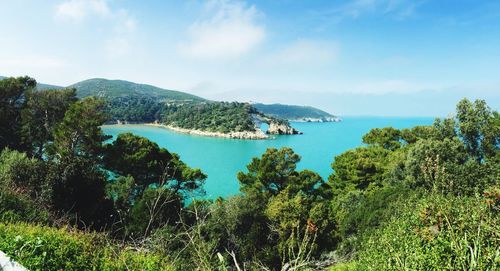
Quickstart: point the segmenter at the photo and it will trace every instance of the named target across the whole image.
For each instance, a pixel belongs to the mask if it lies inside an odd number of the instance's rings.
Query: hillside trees
[[[204,103],[187,103],[178,105],[174,104],[165,106],[161,112],[161,122],[177,127],[188,129],[194,129],[213,132],[219,132],[223,133],[249,131],[254,131],[255,129],[251,114],[256,113],[255,109],[251,105],[234,102],[206,102]]]
[[[116,144],[110,144],[106,148],[105,143],[110,137],[104,135],[100,127],[109,119],[104,101],[93,97],[77,100],[74,89],[50,90],[35,90],[36,82],[30,77],[4,79],[0,81],[2,100],[0,110],[13,118],[4,118],[2,124],[8,128],[1,130],[2,148],[9,146],[24,151],[35,158],[28,158],[24,153],[8,150],[2,152],[0,171],[3,187],[0,198],[4,204],[0,212],[3,217],[15,219],[22,217],[21,211],[33,219],[29,212],[37,215],[36,204],[56,217],[65,217],[77,225],[99,229],[110,226],[115,221],[123,222],[119,215],[129,216],[129,232],[137,229],[142,233],[151,231],[143,228],[157,227],[166,221],[177,221],[185,193],[197,193],[206,177],[199,169],[192,169],[180,160],[178,155],[159,148],[156,144],[146,139],[130,135],[121,136]],[[150,210],[152,203],[167,198],[171,204]],[[148,221],[143,217],[149,211],[153,211],[160,220]],[[110,160],[108,164],[103,162],[104,157]],[[118,179],[110,183],[114,178]]]
[[[64,118],[54,131],[54,142],[50,150],[49,173],[48,177],[53,187],[53,203],[56,209],[74,215],[77,221],[85,224],[94,223],[96,227],[101,227],[107,224],[112,215],[111,203],[105,196],[106,175],[100,165],[101,158],[103,154],[103,144],[109,137],[104,135],[100,127],[107,119],[107,115],[103,112],[104,101],[91,97],[73,103],[65,113]]]
[[[177,154],[170,152],[145,138],[126,133],[118,136],[115,141],[106,146],[104,163],[106,167],[119,177],[110,184],[108,189],[115,203],[117,209],[125,220],[127,232],[133,234],[148,232],[152,229],[168,223],[173,223],[179,220],[180,209],[183,204],[183,195],[189,195],[199,192],[206,177],[199,169],[192,169],[182,162]]]
[[[243,194],[221,202],[211,219],[221,219],[226,222],[219,233],[220,239],[231,241],[221,246],[233,249],[243,262],[249,262],[257,260],[274,268],[293,260],[288,257],[290,250],[297,249],[298,239],[305,238],[305,232],[314,244],[310,249],[317,252],[333,243],[331,234],[334,227],[330,219],[331,213],[327,202],[330,196],[329,187],[318,174],[307,170],[297,171],[296,167],[301,157],[289,148],[276,149],[270,148],[259,158],[253,158],[247,167],[248,172],[240,172],[238,176]]]
[[[16,78],[8,78],[0,81],[0,149],[7,147],[18,149],[21,147],[21,137],[20,133],[21,117],[21,111],[25,106],[27,101],[26,98],[26,94],[34,89],[36,85],[36,81],[34,79],[27,77],[20,77]]]
[[[369,145],[348,151],[336,157],[332,165],[334,172],[329,179],[336,196],[332,202],[342,248],[348,251],[359,251],[360,270],[388,270],[411,269],[419,270],[442,269],[495,269],[497,260],[494,252],[498,247],[498,237],[494,233],[499,222],[490,206],[496,206],[495,193],[498,189],[500,179],[498,113],[488,108],[484,101],[471,102],[464,99],[458,104],[456,117],[436,120],[432,126],[420,126],[400,131],[392,128],[374,129],[362,138]]]
[[[27,102],[25,107],[22,111],[22,126],[21,131],[23,143],[29,153],[37,158],[41,159],[49,144],[54,141],[53,135],[57,125],[63,120],[65,113],[72,104],[77,101],[75,89],[62,89],[60,90],[44,90],[29,92],[26,96]]]

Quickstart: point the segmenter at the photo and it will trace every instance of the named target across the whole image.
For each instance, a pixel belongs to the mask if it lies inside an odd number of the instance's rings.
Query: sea
[[[341,122],[328,122],[324,123],[310,122],[292,122],[291,126],[304,133],[300,135],[281,135],[265,140],[249,140],[220,138],[200,136],[178,133],[164,128],[142,125],[106,125],[101,128],[105,133],[114,137],[121,133],[130,132],[137,135],[145,137],[170,151],[179,154],[182,160],[191,167],[200,169],[208,176],[203,187],[205,192],[202,197],[208,199],[225,198],[239,193],[239,185],[236,174],[241,171],[246,171],[246,165],[250,163],[253,157],[260,157],[269,148],[291,147],[295,152],[301,156],[301,160],[297,166],[298,170],[307,169],[317,172],[326,180],[332,172],[331,164],[336,156],[350,149],[362,146],[362,136],[373,128],[381,128],[389,126],[396,128],[408,128],[420,125],[431,125],[435,118],[425,117],[343,117]]]

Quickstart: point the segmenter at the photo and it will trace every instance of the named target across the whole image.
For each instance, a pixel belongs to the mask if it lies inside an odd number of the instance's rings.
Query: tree
[[[7,149],[4,149],[0,154],[0,221],[7,221],[46,222],[48,219],[48,206],[50,203],[50,188],[45,181],[45,168],[42,161],[29,157],[24,153]]]
[[[120,134],[114,142],[106,146],[105,157],[104,162],[107,168],[119,175],[125,176],[129,175],[133,177],[136,184],[143,190],[150,185],[165,185],[170,188],[175,192],[182,191],[187,192],[191,192],[201,188],[206,177],[199,169],[192,169],[180,160],[178,155],[158,146],[159,145],[143,137],[137,136],[129,133]]]
[[[300,172],[296,171],[297,164],[300,160],[300,156],[293,152],[292,148],[280,148],[282,149],[268,148],[261,158],[254,157],[251,163],[247,165],[248,173],[238,172],[238,179],[241,184],[241,190],[246,193],[249,192],[256,192],[265,194],[269,196],[275,196],[288,186],[293,186],[295,191],[304,190],[310,192],[316,192],[316,188],[311,191],[311,187],[321,186],[324,182],[319,175],[313,176],[309,171]]]
[[[60,158],[67,158],[82,157],[97,160],[102,153],[104,141],[111,137],[104,135],[100,127],[105,123],[108,117],[103,111],[105,105],[103,101],[94,97],[87,97],[71,105],[65,114],[62,123],[59,124],[55,130],[54,135],[53,154],[55,154]]]
[[[115,141],[105,147],[104,163],[107,168],[119,177],[108,185],[108,195],[114,200],[115,206],[125,227],[125,234],[130,236],[139,235],[147,235],[154,229],[179,221],[179,215],[183,202],[182,193],[202,192],[201,188],[206,177],[199,169],[192,169],[182,162],[177,154],[172,153],[146,138],[134,135],[130,133],[119,134]]]
[[[258,238],[252,240],[260,240],[262,235],[267,236],[268,241],[256,246],[243,245],[245,251],[251,249],[255,250],[254,255],[258,253],[259,260],[271,266],[276,267],[288,260],[287,250],[297,246],[297,235],[305,231],[312,236],[321,236],[322,241],[315,240],[309,240],[311,249],[320,245],[332,244],[331,233],[334,224],[332,220],[329,205],[323,203],[331,197],[331,187],[316,173],[309,170],[296,171],[297,164],[301,157],[290,148],[283,148],[279,149],[270,148],[259,158],[253,158],[251,163],[247,165],[248,173],[239,172],[238,176],[243,194],[240,201],[231,200],[224,204],[232,204],[244,201],[252,202],[252,220],[248,219],[247,211],[228,206],[223,208],[231,208],[227,213],[243,219],[244,223],[238,222],[239,228],[233,226],[233,231],[237,228],[237,232],[233,234],[240,243],[246,243],[242,240],[238,240],[238,236],[244,236],[248,238]],[[276,249],[281,253],[276,256]],[[241,252],[245,255],[249,252]]]
[[[366,189],[372,185],[381,185],[383,181],[388,161],[387,157],[391,151],[378,146],[370,146],[368,147],[360,147],[356,149],[347,151],[336,157],[331,166],[334,172],[329,178],[330,183],[339,194],[342,191],[347,191],[357,189],[362,190]]]
[[[23,144],[30,153],[37,158],[41,158],[48,144],[54,140],[53,136],[55,128],[63,119],[66,112],[71,105],[77,101],[75,89],[63,89],[61,90],[45,90],[30,92],[26,95],[27,99],[26,107],[22,111],[22,134]]]
[[[470,156],[473,157],[480,162],[485,158],[493,157],[496,151],[498,151],[500,142],[500,127],[498,124],[498,114],[495,115],[487,105],[484,100],[477,100],[473,103],[464,98],[457,104],[457,115],[459,135],[463,141]]]
[[[8,78],[0,81],[0,150],[8,147],[16,149],[20,149],[21,141],[20,133],[21,111],[26,105],[26,93],[34,89],[36,85],[36,81],[34,79],[27,77],[19,77],[17,78]]]
[[[89,97],[73,103],[65,113],[63,120],[54,130],[54,142],[51,146],[51,162],[49,180],[53,187],[53,201],[55,209],[74,215],[80,225],[91,225],[97,228],[103,227],[112,220],[112,202],[106,198],[105,188],[107,179],[100,163],[103,150],[103,142],[110,137],[104,135],[100,127],[107,120],[107,116],[103,111],[105,102],[93,97]]]
[[[95,229],[100,229],[114,220],[113,203],[106,197],[105,188],[107,181],[106,176],[99,165],[94,160],[83,157],[74,157],[58,163],[51,163],[48,175],[48,180],[52,187],[52,204],[56,212],[69,215],[75,219],[75,223],[83,227],[91,227]]]
[[[368,133],[364,135],[362,139],[364,144],[377,145],[389,150],[395,150],[401,146],[401,131],[397,129],[390,127],[386,127],[381,129],[377,128],[371,129]]]

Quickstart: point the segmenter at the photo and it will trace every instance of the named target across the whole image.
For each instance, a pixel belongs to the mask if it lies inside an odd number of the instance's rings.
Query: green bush
[[[44,196],[46,196],[48,189],[44,183],[43,176],[42,162],[32,158],[28,158],[26,154],[11,150],[5,149],[0,154],[0,221],[7,222],[5,221],[47,222],[49,215],[44,203]],[[38,199],[35,199],[34,195],[39,195]]]
[[[358,255],[359,262],[358,269],[363,270],[497,270],[500,266],[500,254],[499,250],[500,238],[500,218],[488,201],[481,197],[460,197],[431,194],[421,198],[415,197],[396,203],[400,211],[378,229],[368,233],[363,246],[364,250]]]
[[[15,260],[32,271],[41,270],[45,271],[56,270],[63,270],[68,271],[75,270],[172,270],[171,266],[166,263],[159,255],[131,249],[123,249],[118,246],[108,243],[102,235],[64,229],[57,229],[49,227],[20,223],[18,224],[0,224],[0,249]]]

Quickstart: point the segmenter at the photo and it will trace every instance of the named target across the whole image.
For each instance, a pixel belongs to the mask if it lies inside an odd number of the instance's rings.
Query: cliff
[[[287,123],[277,122],[272,121],[270,122],[269,123],[269,127],[266,133],[270,134],[289,135],[302,134],[301,132],[297,130],[292,127]]]

